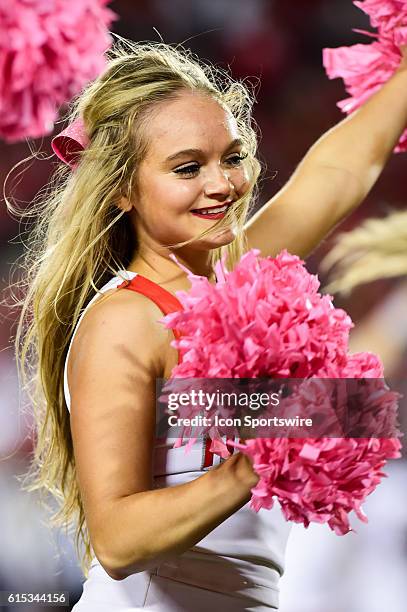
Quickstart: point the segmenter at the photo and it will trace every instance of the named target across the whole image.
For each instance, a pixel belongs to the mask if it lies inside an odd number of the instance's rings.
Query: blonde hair
[[[357,228],[352,231],[339,234],[335,245],[321,263],[321,270],[326,271],[330,270],[329,283],[324,289],[330,293],[340,292],[348,295],[356,286],[376,280],[380,278],[400,276],[407,273],[407,212],[401,212],[394,212],[383,218],[376,218],[368,219]]]
[[[243,226],[255,196],[260,165],[256,157],[257,140],[251,114],[253,97],[243,83],[233,81],[226,72],[201,63],[186,49],[159,43],[136,44],[121,39],[108,54],[108,64],[104,72],[82,92],[72,105],[69,120],[82,116],[90,142],[74,172],[60,164],[49,185],[38,196],[28,211],[18,212],[21,217],[28,216],[36,219],[28,239],[29,247],[15,265],[23,268],[24,276],[14,284],[22,290],[23,299],[16,299],[15,304],[22,307],[15,340],[18,372],[22,386],[29,395],[34,418],[36,440],[33,459],[26,477],[26,491],[39,491],[41,502],[48,508],[47,500],[50,496],[57,501],[58,509],[50,518],[52,526],[60,526],[75,534],[75,545],[82,569],[86,577],[93,554],[76,476],[69,415],[64,396],[64,365],[70,340],[81,313],[99,286],[128,266],[137,249],[136,239],[128,215],[116,205],[122,194],[130,194],[137,183],[137,169],[145,154],[147,145],[142,129],[146,116],[156,104],[172,98],[184,90],[199,91],[213,97],[234,115],[247,155],[245,162],[250,178],[248,191],[233,206],[226,217],[212,227],[226,226],[233,214],[236,222],[236,238],[229,246],[210,252],[214,264],[225,252],[228,266],[232,267],[246,249],[243,236]],[[187,243],[209,234],[207,230]],[[17,213],[8,200],[9,211]]]

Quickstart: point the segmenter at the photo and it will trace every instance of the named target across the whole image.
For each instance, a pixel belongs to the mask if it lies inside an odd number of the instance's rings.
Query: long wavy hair
[[[27,212],[16,210],[10,198],[6,198],[10,212],[35,219],[22,255],[16,263],[19,279],[11,288],[17,287],[22,297],[14,295],[15,305],[21,309],[15,339],[16,360],[20,384],[30,398],[28,408],[34,419],[34,453],[28,471],[24,476],[23,488],[30,492],[37,491],[41,503],[49,510],[48,500],[57,502],[57,509],[50,517],[51,526],[61,527],[74,537],[75,546],[82,570],[87,578],[93,553],[76,476],[69,414],[64,395],[64,365],[70,340],[81,313],[99,288],[128,265],[137,252],[138,245],[128,214],[116,205],[122,195],[132,193],[137,183],[137,171],[147,149],[143,126],[152,108],[186,90],[203,92],[217,100],[235,117],[247,156],[244,162],[249,180],[249,189],[217,224],[184,244],[194,241],[234,219],[236,236],[232,243],[210,252],[213,264],[225,253],[228,268],[232,268],[246,248],[242,229],[257,193],[257,181],[261,168],[256,156],[257,146],[256,127],[252,119],[253,91],[243,83],[234,81],[227,72],[200,61],[187,49],[162,43],[135,43],[120,39],[108,53],[108,63],[103,73],[74,100],[67,115],[70,121],[78,117],[83,119],[90,142],[74,172],[60,163],[50,182],[38,195]]]
[[[327,254],[321,264],[321,271],[330,271],[329,282],[324,288],[327,292],[348,294],[357,286],[382,278],[388,278],[407,275],[407,211],[396,211],[383,218],[372,218],[368,219],[355,229],[349,232],[343,232],[338,235],[335,246]]]

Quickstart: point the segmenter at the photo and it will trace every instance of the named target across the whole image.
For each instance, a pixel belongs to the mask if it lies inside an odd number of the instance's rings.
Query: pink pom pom
[[[48,2],[43,0],[9,0],[6,6],[3,2],[0,7],[0,136],[8,142],[14,142],[29,137],[37,138],[52,132],[57,113],[57,108],[77,94],[86,83],[97,76],[106,64],[103,55],[112,42],[107,30],[116,15],[106,7],[108,0],[53,0]]]
[[[319,282],[316,276],[310,275],[299,258],[284,251],[275,258],[257,258],[259,250],[253,249],[244,255],[233,271],[228,274],[226,280],[213,285],[204,277],[190,275],[192,287],[188,292],[178,291],[177,295],[184,309],[166,316],[163,320],[166,327],[176,327],[182,333],[182,339],[172,342],[181,352],[182,362],[173,369],[172,378],[253,378],[267,376],[290,378],[316,376],[322,377],[339,376],[339,368],[346,363],[346,354],[349,332],[353,325],[349,316],[342,310],[333,307],[331,297],[318,294]],[[220,266],[216,273],[219,279]]]
[[[254,468],[260,476],[259,482],[252,491],[253,496],[250,505],[256,512],[261,508],[271,508],[274,503],[274,496],[278,498],[285,518],[308,527],[310,522],[327,523],[332,530],[340,536],[350,531],[348,515],[353,509],[361,521],[368,522],[361,508],[361,504],[380,482],[384,474],[381,470],[387,459],[400,457],[401,443],[395,439],[330,438],[310,439],[271,439],[257,438],[236,446],[252,458]]]
[[[349,114],[358,108],[392,76],[400,64],[401,57],[400,46],[407,44],[407,2],[403,0],[366,0],[362,1],[354,1],[355,5],[369,15],[371,25],[377,29],[377,33],[354,30],[377,39],[370,44],[358,44],[348,47],[343,47],[332,49],[327,48],[323,50],[323,64],[329,78],[342,78],[350,97],[338,102],[338,107],[345,113]],[[401,137],[394,152],[403,152],[407,150],[407,129]]]
[[[352,400],[356,407],[350,414],[350,430],[355,437],[339,438],[257,438],[242,443],[228,442],[250,456],[261,479],[252,491],[251,507],[255,510],[272,507],[277,496],[287,520],[301,522],[307,527],[311,521],[326,522],[338,535],[349,532],[348,513],[353,509],[361,520],[367,521],[360,505],[385,474],[381,471],[387,459],[400,457],[401,443],[394,437],[398,394],[388,390],[382,379],[383,367],[378,357],[370,353],[348,354],[348,340],[352,322],[345,311],[333,307],[331,296],[318,294],[319,284],[317,277],[309,274],[300,259],[284,251],[274,258],[261,258],[256,248],[244,255],[232,272],[224,273],[221,262],[216,267],[218,282],[214,286],[204,277],[188,274],[192,289],[176,293],[184,309],[165,316],[162,320],[167,328],[176,328],[182,336],[171,343],[181,351],[182,361],[172,370],[171,379],[210,378],[338,378],[347,379],[374,378],[371,385],[358,384]],[[310,379],[311,384],[301,387],[294,398],[297,406],[322,406],[326,417],[327,392],[330,388]],[[206,432],[213,439],[212,450],[226,456],[226,449],[215,427]],[[332,405],[333,417],[348,406],[347,396],[337,392],[337,406]],[[358,432],[367,432],[372,421],[382,438],[360,438]],[[192,416],[191,408],[187,406],[184,416]]]

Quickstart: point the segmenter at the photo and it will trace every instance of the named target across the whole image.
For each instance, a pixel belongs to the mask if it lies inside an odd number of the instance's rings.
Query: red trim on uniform
[[[142,294],[151,299],[161,310],[165,315],[173,312],[182,310],[182,305],[174,295],[159,285],[137,273],[135,277],[120,284],[117,288],[125,288]],[[209,449],[212,441],[208,438],[205,443],[205,451],[203,467],[209,467],[213,465],[214,455]],[[173,329],[174,336],[177,340],[181,337],[181,333],[177,330]],[[181,354],[178,350],[178,364],[181,364]]]
[[[159,308],[160,308],[164,315],[177,311],[182,310],[182,306],[178,299],[171,293],[159,285],[148,279],[138,274],[130,280],[125,281],[117,287],[120,288],[125,288],[142,294],[154,301]],[[179,339],[181,335],[179,331],[173,328],[173,332],[176,339]],[[181,364],[181,359],[180,352],[178,352],[178,364]]]

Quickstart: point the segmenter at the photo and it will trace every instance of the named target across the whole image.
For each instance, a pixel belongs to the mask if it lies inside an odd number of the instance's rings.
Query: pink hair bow
[[[79,118],[74,121],[65,129],[54,137],[51,142],[52,149],[59,158],[73,169],[75,169],[79,162],[80,153],[85,150],[89,143],[89,139],[86,133],[83,120]]]

